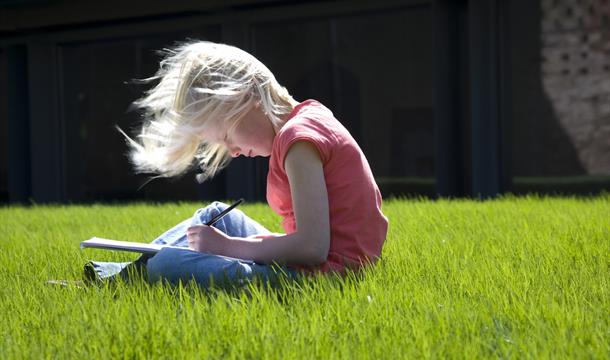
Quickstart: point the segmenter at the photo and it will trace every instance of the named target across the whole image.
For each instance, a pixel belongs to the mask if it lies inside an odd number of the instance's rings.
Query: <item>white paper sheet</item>
[[[179,247],[164,245],[160,245],[147,243],[143,243],[113,240],[95,237],[91,238],[91,239],[81,242],[80,247],[83,248],[95,248],[113,250],[134,252],[145,253],[156,253],[165,247],[170,247],[174,248],[187,249],[183,247]]]

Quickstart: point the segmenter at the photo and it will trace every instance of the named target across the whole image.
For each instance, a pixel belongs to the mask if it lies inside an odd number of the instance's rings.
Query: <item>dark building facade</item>
[[[198,186],[192,172],[178,179],[156,179],[145,185],[147,175],[134,175],[125,155],[127,145],[113,126],[135,131],[139,123],[139,114],[127,110],[146,88],[130,81],[154,75],[160,58],[156,51],[190,38],[229,43],[249,51],[265,63],[297,100],[316,98],[329,107],[361,144],[384,195],[470,196],[487,197],[507,192],[593,193],[610,189],[610,41],[608,19],[610,8],[604,0],[591,1],[585,6],[566,1],[437,0],[369,1],[185,1],[172,3],[152,1],[90,3],[64,0],[0,1],[0,127],[3,145],[0,150],[0,201],[75,202],[126,200],[203,200],[242,197],[252,200],[265,200],[266,159],[236,159],[215,179]]]

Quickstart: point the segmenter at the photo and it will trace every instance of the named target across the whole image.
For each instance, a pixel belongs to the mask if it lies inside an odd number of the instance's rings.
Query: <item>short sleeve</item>
[[[297,116],[284,125],[277,136],[277,154],[280,168],[285,172],[284,163],[288,151],[293,144],[298,141],[307,141],[313,144],[317,149],[323,164],[327,163],[331,157],[332,153],[332,145],[336,142],[336,138],[333,133],[323,122],[318,119],[314,119],[306,117]]]

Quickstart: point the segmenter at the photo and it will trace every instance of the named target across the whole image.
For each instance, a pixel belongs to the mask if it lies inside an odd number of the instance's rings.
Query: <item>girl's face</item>
[[[223,144],[229,149],[229,152],[232,157],[237,157],[241,155],[248,157],[262,156],[265,157],[270,156],[273,142],[276,132],[272,124],[259,106],[255,106],[236,122],[231,123],[223,122],[205,132],[205,140]]]

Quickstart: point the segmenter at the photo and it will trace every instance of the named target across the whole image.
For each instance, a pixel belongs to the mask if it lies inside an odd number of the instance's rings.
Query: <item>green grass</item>
[[[390,200],[383,204],[391,223],[382,261],[359,277],[320,277],[274,290],[255,285],[242,292],[200,291],[191,286],[173,288],[141,282],[113,287],[61,288],[44,284],[47,279],[78,279],[86,260],[124,261],[136,258],[131,254],[78,248],[79,241],[95,236],[146,242],[195,211],[197,203],[154,205],[0,207],[0,358],[353,358],[608,358],[610,354],[610,293],[609,289],[610,223],[610,195],[584,199],[566,198],[509,197],[487,202],[465,201]],[[265,205],[245,205],[242,209],[271,229],[279,232],[278,219]]]

